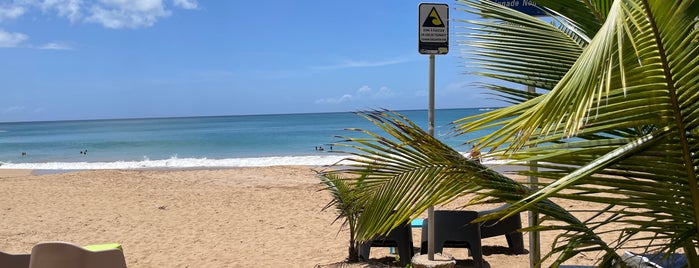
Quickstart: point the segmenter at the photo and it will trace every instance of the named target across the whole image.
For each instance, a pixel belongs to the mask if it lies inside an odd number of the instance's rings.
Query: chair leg
[[[474,268],[483,268],[483,262],[482,247],[480,239],[474,239],[470,241],[468,241],[470,248],[469,247],[469,252],[471,253],[474,263]]]
[[[361,243],[359,247],[359,257],[363,260],[369,260],[371,247],[371,241],[363,243]]]
[[[513,251],[514,254],[523,254],[525,253],[524,246],[523,237],[522,233],[517,232],[513,233],[505,234],[509,248]]]
[[[435,238],[434,251],[436,253],[443,253],[443,250],[445,241],[439,240]]]
[[[400,241],[397,241],[398,247],[398,251],[400,258],[400,262],[401,266],[405,267],[407,264],[411,263],[412,256],[414,256],[412,243],[408,243],[411,241],[409,240],[404,240],[404,239]]]

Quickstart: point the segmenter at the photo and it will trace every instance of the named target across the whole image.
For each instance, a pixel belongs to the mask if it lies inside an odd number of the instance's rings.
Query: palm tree
[[[358,218],[361,212],[361,208],[357,204],[358,195],[361,188],[361,184],[350,184],[344,179],[336,174],[325,174],[319,173],[318,176],[321,181],[326,186],[325,190],[331,193],[333,199],[322,209],[325,210],[334,207],[338,215],[335,221],[343,219],[341,229],[348,226],[350,235],[348,249],[348,257],[347,261],[351,262],[355,262],[359,261],[359,253],[360,241],[356,239],[356,229]]]
[[[367,239],[377,234],[384,234],[401,222],[417,216],[430,206],[450,201],[463,194],[475,194],[473,201],[466,205],[488,202],[511,202],[510,209],[483,219],[502,217],[525,210],[535,211],[544,215],[544,221],[528,230],[554,230],[560,232],[547,258],[555,258],[552,265],[556,266],[580,252],[601,251],[605,254],[597,265],[605,267],[620,259],[616,252],[623,249],[683,253],[688,257],[690,267],[699,267],[696,251],[699,246],[699,190],[696,171],[699,166],[699,86],[699,40],[697,26],[699,3],[691,0],[535,0],[550,12],[554,19],[548,22],[519,13],[486,0],[460,0],[463,11],[476,13],[486,19],[465,22],[474,33],[464,43],[470,48],[469,57],[483,70],[480,74],[493,78],[542,89],[543,93],[537,94],[495,85],[484,85],[513,106],[458,120],[455,124],[457,135],[489,127],[497,127],[491,134],[469,142],[489,151],[483,156],[510,160],[512,165],[538,167],[520,174],[540,177],[542,189],[535,191],[479,164],[469,161],[456,151],[431,137],[408,119],[388,111],[371,111],[359,113],[382,128],[385,136],[360,129],[362,137],[346,137],[341,144],[352,156],[342,163],[343,169],[336,171],[363,177],[364,189],[359,199],[365,209],[358,219],[357,232],[359,239]],[[549,199],[558,198],[604,204],[592,217],[578,219]],[[617,233],[617,239],[608,242],[599,236],[610,232]],[[621,227],[608,230],[611,223]],[[639,249],[632,245],[645,244]]]

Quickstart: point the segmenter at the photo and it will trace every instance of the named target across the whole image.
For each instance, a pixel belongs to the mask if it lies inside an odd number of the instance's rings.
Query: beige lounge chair
[[[63,242],[43,242],[33,246],[29,266],[29,268],[127,268],[124,255],[120,247],[113,247],[105,249],[93,250],[86,249],[71,243]]]
[[[30,258],[30,254],[13,254],[7,253],[0,251],[0,267],[5,268],[25,268],[29,267]]]

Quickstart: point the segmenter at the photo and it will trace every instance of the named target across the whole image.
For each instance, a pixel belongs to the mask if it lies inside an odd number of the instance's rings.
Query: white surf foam
[[[42,170],[85,170],[108,169],[152,169],[175,168],[210,168],[243,167],[283,166],[287,165],[318,166],[332,165],[348,157],[347,155],[331,154],[326,155],[304,156],[284,156],[272,157],[238,158],[215,159],[201,158],[179,158],[175,156],[168,159],[156,160],[145,159],[137,161],[92,162],[56,162],[34,163],[22,163],[0,162],[0,169],[19,169]],[[504,161],[494,160],[486,160],[483,164],[490,165],[504,164]]]
[[[293,165],[316,166],[330,165],[346,157],[338,155],[328,155],[326,156],[295,156],[273,157],[245,158],[212,159],[202,158],[172,158],[160,160],[123,161],[107,162],[58,162],[36,163],[0,163],[0,168],[5,169],[58,170],[82,170],[105,169],[147,169],[170,168],[196,168],[219,167],[252,167]]]

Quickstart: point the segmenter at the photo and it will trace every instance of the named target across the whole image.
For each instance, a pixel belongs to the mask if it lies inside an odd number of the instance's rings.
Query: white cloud
[[[98,6],[94,6],[91,10],[91,15],[85,19],[87,21],[101,24],[105,27],[114,29],[129,28],[134,28],[149,27],[155,24],[159,18],[170,16],[171,12],[163,9],[142,10],[134,9],[108,9]]]
[[[338,98],[331,98],[319,99],[314,102],[317,104],[333,104],[349,102],[360,101],[366,101],[381,100],[390,99],[396,97],[398,94],[389,88],[384,86],[379,88],[377,91],[368,86],[362,86],[353,93],[355,94],[345,94]]]
[[[370,94],[372,90],[370,87],[365,85],[356,90],[356,93],[359,95],[366,94]]]
[[[315,103],[320,104],[334,104],[348,102],[353,100],[354,98],[353,96],[349,94],[346,94],[339,98],[331,98],[319,99],[315,101]]]
[[[18,33],[7,32],[1,29],[0,30],[0,48],[8,48],[17,47],[24,41],[29,37],[26,34]]]
[[[71,46],[67,44],[58,42],[53,42],[41,45],[40,45],[36,47],[37,49],[50,50],[71,50],[75,49]]]
[[[26,14],[32,9],[38,9],[45,13],[54,13],[60,17],[66,18],[72,23],[83,21],[101,24],[105,27],[113,29],[129,28],[133,29],[152,26],[159,20],[170,16],[173,12],[167,8],[162,0],[101,0],[97,1],[75,0],[22,0],[0,5],[0,23],[6,20],[16,19]],[[29,36],[23,33],[10,32],[0,29],[0,48],[10,48],[19,47],[25,41]],[[60,50],[73,49],[70,45],[58,42],[51,42],[41,45],[26,45],[31,48]],[[196,0],[173,0],[170,7],[186,9],[198,9],[198,4]]]
[[[59,16],[68,18],[72,23],[79,21],[82,16],[81,12],[80,12],[83,1],[81,0],[45,0],[39,4],[40,8],[45,12],[49,12],[53,10],[57,12]]]
[[[170,11],[166,10],[161,0],[102,0],[100,5],[96,4],[90,7],[90,15],[84,19],[89,22],[93,22],[101,24],[105,27],[114,29],[127,28],[132,28],[149,27],[155,24],[161,18],[167,17],[171,15]]]
[[[173,3],[176,6],[185,9],[196,9],[198,8],[198,4],[196,0],[174,0]]]
[[[30,108],[20,105],[16,105],[14,106],[4,107],[0,107],[0,115],[7,116],[22,116],[30,114],[42,114],[44,113],[46,109],[42,107]]]
[[[13,107],[8,107],[3,109],[2,112],[2,114],[13,114],[22,112],[27,109],[26,108],[22,106],[11,106]]]
[[[374,100],[389,99],[394,97],[398,95],[394,91],[387,87],[383,86],[376,90],[375,90],[368,86],[363,86],[357,90],[356,93],[357,98],[360,98]]]
[[[162,0],[99,0],[104,6],[118,10],[130,11],[135,12],[142,12],[146,13],[157,12],[164,10]]]
[[[60,17],[67,18],[71,23],[82,22],[80,21],[102,24],[104,27],[113,29],[130,28],[139,28],[152,26],[159,20],[170,16],[173,8],[187,9],[190,10],[199,8],[196,0],[174,0],[166,5],[165,0],[100,0],[96,1],[78,0],[23,0],[0,6],[0,23],[5,19],[14,19],[26,14],[29,9],[34,8],[38,8],[44,13],[54,13]]]
[[[25,13],[25,8],[24,8],[20,6],[0,6],[0,22],[5,21],[3,20],[15,19],[19,17]]]
[[[377,67],[392,65],[399,64],[412,61],[411,60],[402,58],[398,58],[396,59],[385,60],[377,61],[364,61],[346,60],[334,65],[317,66],[311,67],[311,69],[322,70],[328,70],[341,69],[354,68]]]
[[[371,99],[390,99],[398,95],[394,91],[387,87],[382,87],[377,91],[368,93],[372,95],[369,95]]]

